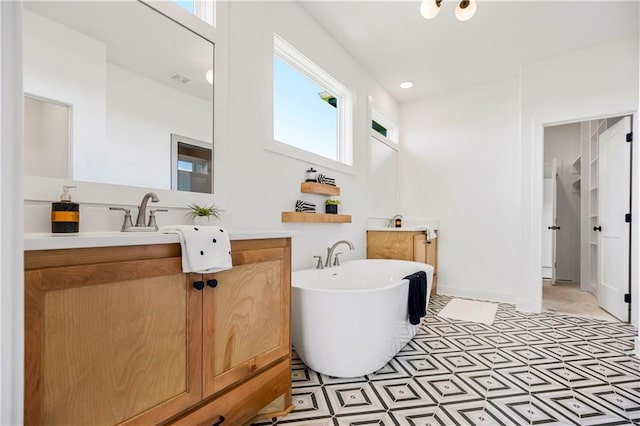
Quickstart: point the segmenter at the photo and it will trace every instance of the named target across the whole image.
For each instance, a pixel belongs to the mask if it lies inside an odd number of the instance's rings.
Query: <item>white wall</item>
[[[636,112],[638,105],[638,39],[635,38],[585,49],[523,66],[521,70],[521,127],[522,155],[520,159],[522,170],[522,196],[521,213],[523,221],[521,232],[523,247],[520,285],[517,290],[519,295],[517,307],[522,310],[537,311],[541,308],[542,292],[540,286],[539,273],[541,262],[541,223],[543,140],[544,125],[581,121],[587,119]],[[633,247],[636,254],[639,247]]]
[[[228,159],[230,163],[228,174],[219,178],[219,182],[229,186],[229,196],[225,208],[230,226],[244,228],[288,229],[299,232],[293,240],[293,270],[313,266],[313,255],[326,255],[326,247],[341,239],[348,239],[354,243],[356,250],[345,254],[344,259],[365,257],[365,238],[367,194],[367,171],[370,122],[367,101],[369,94],[375,99],[377,108],[394,120],[397,116],[395,103],[358,64],[297,5],[290,2],[231,2],[230,7],[229,132]],[[280,224],[281,211],[292,211],[296,200],[303,195],[298,191],[309,163],[264,150],[273,137],[272,67],[274,31],[352,91],[355,97],[353,167],[351,175],[324,167],[317,167],[319,171],[335,178],[342,191],[340,211],[352,215],[353,224]],[[325,197],[304,197],[322,206]]]
[[[227,48],[221,43],[216,44],[217,99],[222,100],[216,107],[216,129],[227,128],[222,135],[216,133],[215,149],[218,155],[215,176],[215,196],[208,198],[225,210],[222,225],[232,230],[290,230],[294,232],[292,261],[294,270],[313,266],[313,255],[326,255],[326,247],[341,239],[349,239],[356,245],[356,251],[343,254],[344,259],[365,257],[366,247],[367,198],[370,190],[367,177],[370,123],[368,97],[373,97],[376,110],[394,122],[398,121],[397,104],[366,72],[353,58],[294,2],[261,2],[228,2],[228,20],[219,22],[220,26],[229,25]],[[293,211],[296,199],[303,197],[317,203],[321,209],[326,197],[301,194],[298,189],[310,162],[281,155],[265,149],[273,139],[272,64],[274,31],[352,91],[355,99],[353,167],[348,174],[325,167],[315,167],[321,172],[335,178],[342,191],[340,211],[352,215],[353,224],[281,224],[281,211]],[[122,220],[119,212],[109,212],[101,202],[107,203],[122,187],[110,187],[104,201],[96,199],[95,191],[89,191],[92,185],[82,184],[73,199],[81,203],[81,231],[104,230],[118,230]],[[48,200],[54,199],[59,193],[44,194],[33,188],[38,182],[27,178],[30,194],[39,194],[26,203],[27,232],[40,232],[49,230],[50,206]],[[159,225],[188,222],[183,209],[172,208],[170,212],[158,216]],[[159,193],[162,202],[172,196]]]
[[[550,165],[553,159],[558,159],[558,175],[556,211],[557,215],[557,225],[562,228],[556,232],[556,261],[557,265],[556,278],[560,280],[567,280],[580,283],[580,189],[573,186],[573,182],[579,177],[579,173],[575,173],[572,166],[573,162],[580,156],[580,123],[573,123],[564,125],[545,127],[544,132],[544,165]],[[543,229],[549,224],[543,224]]]
[[[0,198],[2,206],[0,210],[0,402],[0,425],[21,425],[23,416],[23,371],[24,319],[22,200],[22,183],[20,178],[22,170],[22,78],[20,70],[21,56],[21,40],[19,24],[21,17],[21,5],[16,2],[0,2],[0,50],[1,54],[0,71]]]
[[[635,112],[638,106],[638,39],[630,39],[574,52],[522,66],[519,78],[445,94],[401,105],[401,204],[409,215],[440,218],[439,267],[439,292],[495,300],[516,301],[518,310],[539,311],[541,307],[541,228],[544,125],[559,124],[592,118]]]
[[[631,271],[632,293],[631,323],[635,324],[636,328],[640,328],[640,233],[640,221],[636,220],[632,220],[631,229],[632,229],[631,246]],[[632,214],[636,216],[640,213],[640,196],[638,196],[639,191],[633,188],[640,188],[640,149],[634,149],[632,152]],[[633,132],[636,136],[634,139],[638,140],[638,130],[640,127],[637,122],[638,114],[635,114],[633,121]],[[635,352],[636,356],[640,357],[640,330],[635,340]],[[640,103],[640,71],[637,76],[636,82],[638,90],[636,94]],[[640,41],[636,50],[638,57],[636,65],[640,70]],[[640,104],[637,102],[635,106],[640,113]],[[640,9],[638,12],[638,22],[640,27]]]
[[[440,219],[438,251],[438,293],[450,294],[511,302],[515,301],[515,288],[518,281],[520,248],[519,229],[520,194],[519,181],[519,114],[518,81],[513,79],[401,105],[401,204],[410,217],[431,217]]]
[[[134,73],[112,64],[106,64],[107,69],[106,114],[107,143],[108,151],[104,160],[108,163],[105,176],[93,176],[96,181],[116,184],[171,189],[171,133],[211,143],[213,139],[213,127],[211,117],[213,113],[213,104]]]
[[[73,173],[85,180],[92,180],[94,176],[105,173],[105,150],[106,72],[107,51],[104,44],[25,9],[23,13],[24,39],[24,91],[30,94],[60,102],[72,106]]]
[[[73,178],[80,181],[97,182],[155,188],[171,189],[170,154],[170,134],[174,133],[208,142],[213,140],[212,112],[213,104],[107,62],[107,48],[103,43],[25,9],[24,73],[25,77],[25,92],[72,105],[72,144]],[[42,171],[38,175],[55,176]],[[50,162],[50,157],[41,156]]]

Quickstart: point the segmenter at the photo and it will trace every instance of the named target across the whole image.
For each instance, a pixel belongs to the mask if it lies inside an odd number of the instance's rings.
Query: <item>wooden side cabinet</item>
[[[176,244],[37,251],[25,251],[25,424],[42,425],[48,424],[137,425],[171,423],[198,414],[190,424],[214,424],[221,416],[236,424],[247,423],[266,406],[270,413],[279,414],[291,409],[290,346],[290,238],[232,241],[233,270],[207,275],[181,273],[180,246]],[[193,287],[196,280],[208,282],[204,289]]]
[[[367,258],[372,259],[389,259],[406,260],[426,263],[434,267],[434,273],[431,294],[436,294],[437,284],[437,245],[438,239],[427,240],[425,232],[399,231],[367,231]]]

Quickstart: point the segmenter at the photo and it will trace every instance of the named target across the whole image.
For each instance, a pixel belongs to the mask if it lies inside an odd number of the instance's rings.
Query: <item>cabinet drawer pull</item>
[[[426,244],[431,244],[431,241],[426,241]]]
[[[218,426],[222,424],[225,420],[225,417],[223,416],[219,416],[219,420],[217,422],[213,423],[213,425],[211,426]]]
[[[211,279],[207,280],[207,285],[212,288],[213,288],[217,287],[218,283],[217,279]]]
[[[194,281],[193,284],[193,286],[195,289],[200,291],[204,289],[205,283],[202,281]]]

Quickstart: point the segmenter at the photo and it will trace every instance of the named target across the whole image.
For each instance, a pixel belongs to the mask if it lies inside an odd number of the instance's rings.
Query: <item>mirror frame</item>
[[[44,201],[49,202],[57,199],[63,185],[75,185],[73,200],[83,204],[108,205],[126,205],[137,206],[145,192],[156,192],[160,200],[157,206],[183,208],[192,203],[203,204],[224,204],[227,189],[221,183],[228,170],[221,158],[225,158],[228,152],[227,135],[228,61],[228,2],[216,1],[215,26],[210,25],[172,2],[157,0],[137,0],[152,9],[181,25],[190,31],[214,44],[214,90],[213,121],[214,129],[213,136],[215,151],[213,160],[214,180],[214,194],[208,194],[161,189],[119,185],[24,175],[23,166],[23,189],[24,201]]]

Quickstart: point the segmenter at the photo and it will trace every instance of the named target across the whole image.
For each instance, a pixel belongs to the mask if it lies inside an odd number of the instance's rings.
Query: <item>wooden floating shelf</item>
[[[324,184],[313,182],[302,182],[300,191],[304,193],[311,193],[320,195],[335,196],[340,196],[340,188],[336,186]]]
[[[282,212],[282,217],[281,221],[284,223],[351,223],[351,215],[339,214],[311,213],[297,212]]]

